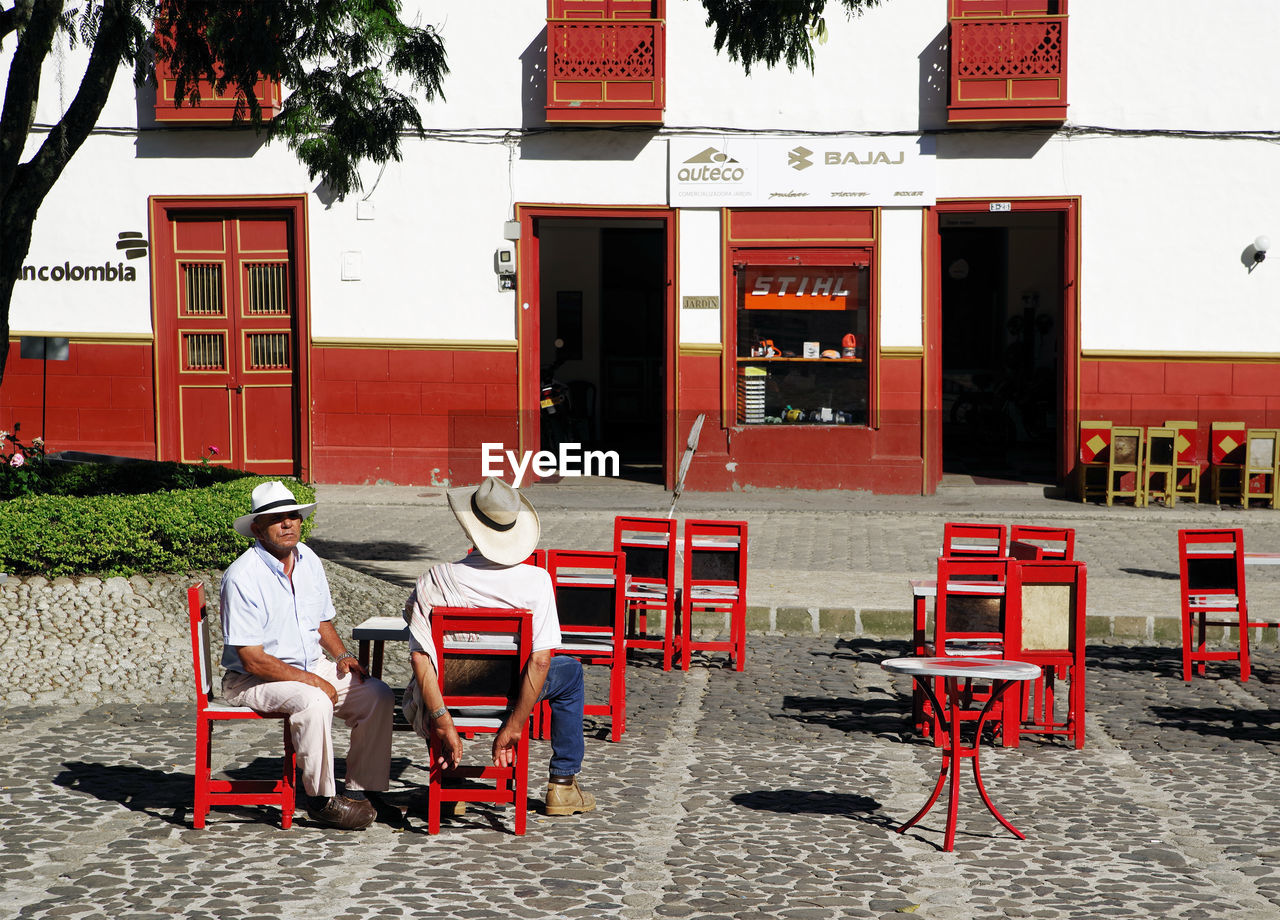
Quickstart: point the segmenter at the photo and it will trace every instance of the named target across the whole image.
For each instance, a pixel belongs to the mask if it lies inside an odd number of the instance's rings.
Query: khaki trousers
[[[312,663],[309,670],[332,684],[337,692],[338,702],[334,707],[326,692],[298,681],[265,682],[251,675],[227,671],[222,682],[223,697],[231,705],[248,707],[260,713],[287,713],[305,791],[312,796],[333,796],[336,792],[331,724],[336,713],[352,731],[346,763],[345,787],[353,790],[386,791],[389,783],[394,693],[383,681],[372,678],[360,680],[350,673],[339,679],[335,662],[323,659]]]

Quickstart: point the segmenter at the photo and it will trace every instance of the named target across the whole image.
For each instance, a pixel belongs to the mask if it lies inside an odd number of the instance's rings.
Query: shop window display
[[[865,265],[802,265],[797,261],[790,264],[740,264],[735,267],[737,290],[737,330],[738,424],[866,425],[869,389],[867,353],[871,347],[869,321],[869,268]]]

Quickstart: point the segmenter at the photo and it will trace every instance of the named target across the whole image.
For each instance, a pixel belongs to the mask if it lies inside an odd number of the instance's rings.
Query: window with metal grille
[[[246,290],[247,312],[252,315],[287,315],[289,311],[287,273],[287,263],[247,263],[246,267]]]
[[[192,333],[184,335],[185,370],[225,370],[225,339],[221,333]]]
[[[223,287],[223,265],[219,263],[182,263],[185,298],[185,314],[190,315],[220,315],[224,314]]]
[[[289,332],[274,332],[272,333],[253,333],[248,336],[249,344],[249,368],[254,369],[286,369],[290,368],[289,351]]]

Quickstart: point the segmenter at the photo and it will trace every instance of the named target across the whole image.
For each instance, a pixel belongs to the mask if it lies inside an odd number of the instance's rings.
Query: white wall
[[[545,5],[531,0],[407,4],[406,15],[437,24],[446,40],[451,68],[444,100],[424,108],[429,139],[405,138],[403,162],[362,169],[366,191],[344,202],[330,202],[282,144],[265,147],[247,130],[156,131],[150,88],[137,92],[122,71],[96,134],[76,157],[40,212],[28,264],[117,262],[115,234],[146,229],[147,195],[308,194],[313,327],[316,337],[511,341],[515,335],[516,297],[497,291],[490,262],[514,203],[665,204],[667,137],[731,137],[738,133],[895,131],[912,133],[945,128],[945,0],[893,0],[851,21],[830,4],[827,43],[816,50],[816,72],[756,69],[747,77],[740,66],[715,53],[700,3],[669,0],[666,127],[612,132],[544,130]],[[937,191],[941,198],[1081,197],[1081,343],[1084,350],[1280,353],[1280,256],[1249,272],[1240,257],[1258,233],[1280,241],[1280,144],[1230,134],[1280,125],[1280,95],[1270,91],[1280,53],[1280,3],[1174,0],[1160,5],[1080,1],[1070,7],[1068,123],[1063,130],[944,132],[937,139]],[[147,333],[151,327],[150,285],[144,259],[132,261],[139,278],[134,284],[18,283],[11,322],[14,331]],[[882,344],[900,348],[920,345],[920,211],[884,210],[880,283]],[[686,211],[680,219],[680,295],[719,293],[719,213]],[[46,68],[36,122],[50,123],[72,96],[85,55],[78,49]],[[682,342],[718,343],[721,321],[711,311],[681,311]],[[362,279],[340,281],[342,256],[361,253]],[[368,196],[375,218],[356,220],[356,199]],[[1167,135],[1179,129],[1218,133],[1192,138]],[[0,73],[6,73],[14,42],[0,52]],[[1114,136],[1139,129],[1153,136]]]

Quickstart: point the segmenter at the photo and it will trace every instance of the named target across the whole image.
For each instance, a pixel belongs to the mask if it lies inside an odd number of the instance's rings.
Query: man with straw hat
[[[260,713],[287,714],[312,820],[341,829],[363,829],[373,822],[376,812],[365,793],[388,789],[394,695],[386,684],[369,676],[348,651],[331,623],[335,613],[327,579],[319,558],[300,541],[302,521],[313,512],[315,504],[299,504],[282,481],[262,483],[252,491],[251,511],[235,520],[235,531],[256,541],[226,570],[220,590],[223,633],[223,697],[232,705],[248,707]],[[351,728],[344,795],[337,795],[331,729],[336,714]]]
[[[521,726],[527,723],[535,703],[545,699],[550,703],[552,754],[545,802],[548,815],[569,815],[594,810],[596,800],[576,783],[584,752],[582,724],[585,694],[582,666],[574,657],[551,655],[561,638],[553,586],[546,570],[525,563],[541,537],[539,518],[526,497],[504,481],[489,476],[477,487],[453,489],[446,494],[451,509],[472,543],[475,550],[458,562],[436,565],[419,579],[405,609],[411,632],[410,648],[414,675],[403,697],[403,710],[421,738],[438,740],[442,766],[453,767],[461,761],[462,745],[437,684],[437,653],[431,638],[430,613],[433,606],[474,606],[519,608],[532,610],[532,652],[524,673],[520,693],[504,725],[494,736],[491,753],[495,766],[511,766]]]

